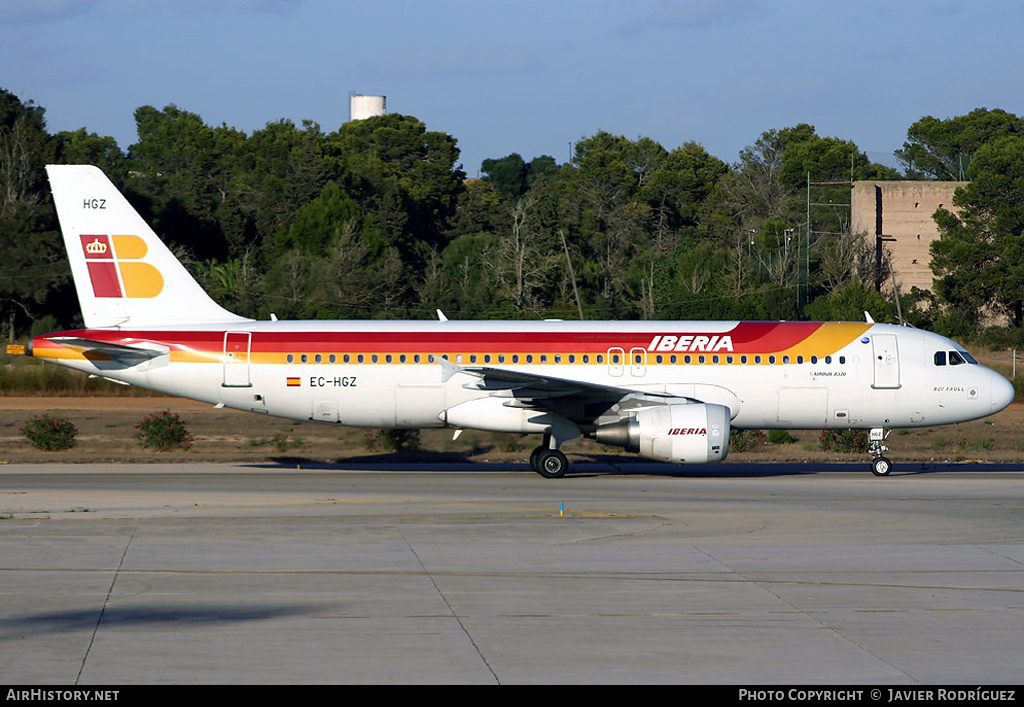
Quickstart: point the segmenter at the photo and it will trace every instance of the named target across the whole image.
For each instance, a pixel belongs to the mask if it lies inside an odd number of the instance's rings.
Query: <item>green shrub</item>
[[[136,427],[139,431],[135,436],[142,446],[164,451],[175,449],[189,449],[195,438],[188,431],[184,422],[178,414],[167,411],[152,414],[143,419]]]
[[[772,444],[789,444],[794,442],[795,440],[788,430],[774,429],[769,431],[767,441]]]
[[[364,444],[368,450],[375,452],[379,451],[402,452],[415,451],[420,448],[420,431],[413,429],[370,429],[364,435]]]
[[[763,447],[766,443],[766,438],[763,430],[733,430],[730,435],[729,447],[731,452],[741,452],[750,451],[759,447]]]
[[[278,452],[285,452],[292,448],[295,448],[303,446],[304,442],[301,437],[291,437],[282,433],[277,433],[271,438],[270,442]]]
[[[972,437],[968,439],[964,439],[957,442],[957,445],[961,450],[973,452],[977,452],[990,450],[995,446],[995,442],[994,438],[981,436],[982,437]]]
[[[75,446],[78,432],[76,427],[68,419],[55,417],[47,414],[35,416],[21,428],[21,433],[38,449],[49,451],[67,450]]]
[[[868,433],[864,430],[824,430],[819,437],[819,450],[826,451],[848,453],[867,453],[869,446]]]
[[[521,435],[507,434],[498,436],[498,442],[497,447],[500,452],[515,453],[522,451],[524,448]]]

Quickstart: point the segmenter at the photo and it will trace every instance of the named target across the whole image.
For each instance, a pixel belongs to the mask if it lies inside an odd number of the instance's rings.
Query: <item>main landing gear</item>
[[[888,450],[888,447],[883,444],[889,433],[885,428],[872,428],[869,433],[869,452],[872,456],[871,469],[873,474],[877,476],[888,476],[891,472],[893,468],[893,463],[882,454]]]
[[[555,448],[551,448],[550,435],[545,435],[544,444],[534,449],[530,456],[530,464],[534,471],[543,477],[551,479],[564,477],[568,470],[569,463],[565,454]]]

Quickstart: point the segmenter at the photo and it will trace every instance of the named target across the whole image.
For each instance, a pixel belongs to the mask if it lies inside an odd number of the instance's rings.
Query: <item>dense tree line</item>
[[[513,154],[483,161],[481,180],[465,179],[455,137],[429,129],[414,117],[395,114],[346,123],[330,134],[314,123],[275,122],[249,135],[227,126],[208,127],[199,116],[173,106],[136,109],[138,141],[123,152],[112,138],[82,131],[48,133],[43,108],[0,89],[0,320],[8,336],[75,325],[77,310],[43,168],[49,162],[90,163],[102,167],[216,299],[234,312],[262,318],[424,318],[442,308],[450,318],[860,318],[866,308],[879,320],[895,319],[896,305],[874,289],[874,261],[861,239],[849,234],[849,185],[853,179],[970,178],[971,184],[956,195],[959,216],[941,210],[936,216],[944,238],[935,247],[936,293],[907,293],[902,314],[927,325],[974,326],[985,308],[1007,313],[1016,328],[1024,325],[1024,258],[1024,120],[1003,111],[982,109],[947,121],[924,117],[908,129],[908,141],[896,154],[904,173],[873,163],[850,141],[818,135],[810,124],[765,131],[729,165],[692,141],[670,151],[648,137],[633,139],[601,132],[578,141],[569,162]]]

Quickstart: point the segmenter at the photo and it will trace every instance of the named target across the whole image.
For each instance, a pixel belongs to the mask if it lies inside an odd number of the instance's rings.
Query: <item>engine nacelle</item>
[[[656,406],[640,410],[634,415],[614,423],[599,426],[593,435],[597,441],[623,447],[627,450],[650,458],[676,463],[701,463],[721,461],[728,455],[730,427],[730,411],[728,407],[712,404],[696,404],[689,404]]]

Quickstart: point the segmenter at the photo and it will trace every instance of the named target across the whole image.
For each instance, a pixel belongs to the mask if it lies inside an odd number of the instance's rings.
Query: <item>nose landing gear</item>
[[[891,472],[893,468],[893,464],[884,454],[889,448],[883,444],[889,433],[885,428],[872,428],[869,433],[869,452],[873,458],[871,464],[872,473],[876,476],[888,476]]]

